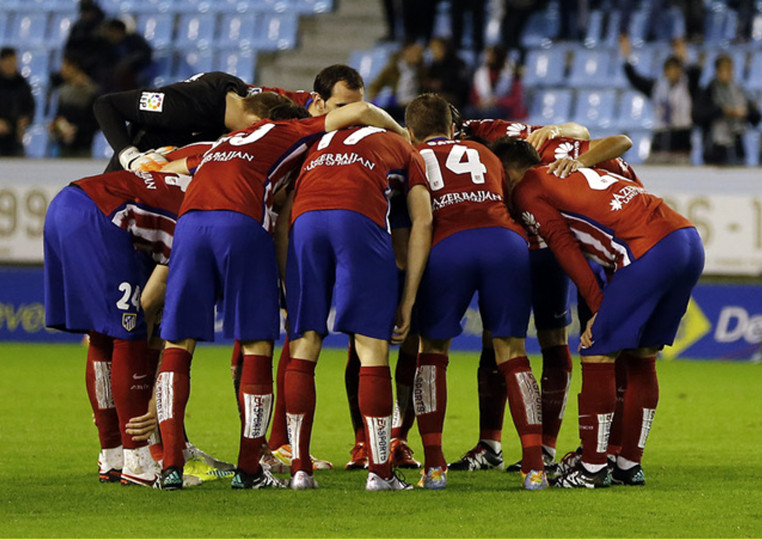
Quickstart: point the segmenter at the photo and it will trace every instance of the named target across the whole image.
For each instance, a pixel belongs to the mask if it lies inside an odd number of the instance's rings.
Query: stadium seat
[[[153,56],[151,65],[148,69],[147,77],[150,82],[149,86],[156,88],[173,82],[173,73],[174,58],[172,52],[168,49],[163,49],[159,50],[155,50]]]
[[[185,14],[194,15],[203,14],[213,14],[217,12],[214,8],[215,2],[214,0],[174,0],[172,3],[172,10],[179,14]]]
[[[34,124],[27,129],[23,138],[23,143],[26,157],[33,158],[43,158],[48,156],[48,135],[46,127],[44,125]]]
[[[7,33],[9,33],[8,29],[13,20],[12,14],[8,10],[0,11],[0,43],[5,43]]]
[[[602,36],[599,45],[607,47],[618,47],[619,30],[619,26],[621,18],[621,13],[617,10],[610,10],[606,15],[605,28],[605,32]]]
[[[630,20],[628,26],[628,33],[631,45],[636,48],[642,46],[647,39],[647,33],[650,14],[647,10],[638,10],[630,13]]]
[[[92,150],[92,157],[95,159],[110,159],[113,155],[113,150],[103,134],[102,131],[97,131],[93,139]]]
[[[250,49],[255,46],[255,42],[259,33],[260,26],[259,15],[255,13],[226,13],[221,16],[220,33],[217,42],[217,46],[221,48],[228,48],[237,47],[243,49]]]
[[[625,153],[622,157],[630,163],[635,165],[643,163],[650,156],[652,133],[647,130],[635,130],[628,132],[628,135],[632,141],[633,144],[630,150]]]
[[[72,26],[77,18],[76,13],[66,12],[60,12],[52,15],[47,35],[45,41],[48,46],[58,48],[63,46],[68,38]]]
[[[655,78],[659,76],[660,69],[655,66],[654,58],[655,57],[653,48],[646,46],[641,48],[631,50],[630,58],[635,67],[636,72],[641,76]],[[618,56],[614,59],[612,59],[610,77],[608,86],[625,89],[631,87],[624,70],[624,59]]]
[[[196,74],[214,70],[214,60],[212,52],[208,49],[203,50],[194,50],[183,52],[178,51],[173,76],[174,80],[184,80]]]
[[[578,48],[574,53],[571,65],[568,84],[573,87],[594,87],[608,82],[610,78],[612,60],[617,58],[616,52],[612,50],[600,48],[595,50],[591,50],[582,48]]]
[[[559,12],[553,8],[533,12],[530,16],[523,30],[520,41],[522,46],[526,48],[547,47],[551,45],[553,39],[558,35],[560,27],[560,19]]]
[[[296,44],[298,24],[298,16],[289,13],[287,14],[267,14],[262,18],[261,25],[261,30],[255,41],[255,48],[265,50],[282,50],[294,48]]]
[[[250,9],[250,2],[247,0],[217,0],[214,5],[214,9],[219,13],[230,14],[238,13],[240,14],[248,12]]]
[[[625,91],[620,97],[619,112],[618,118],[615,121],[616,125],[623,131],[642,129],[649,129],[653,127],[654,119],[654,113],[652,105],[648,97],[641,93],[635,90]]]
[[[748,74],[744,84],[745,88],[750,91],[762,91],[762,50],[757,50],[752,53],[749,64]]]
[[[177,37],[175,43],[178,48],[183,48],[190,47],[203,49],[208,47],[213,43],[216,33],[216,14],[212,13],[184,13],[179,16]]]
[[[529,119],[529,124],[542,125],[567,122],[571,115],[572,95],[572,91],[568,89],[547,89],[536,92],[531,101]]]
[[[565,72],[567,49],[563,47],[558,46],[550,49],[539,49],[531,50],[527,55],[525,66],[525,73],[523,82],[526,87],[545,86],[554,86],[561,85],[565,78]]]
[[[350,54],[349,65],[356,69],[368,84],[377,78],[381,71],[387,63],[391,52],[384,48],[377,47],[373,49],[364,51],[354,51]]]
[[[263,13],[274,13],[279,14],[288,12],[289,8],[289,4],[288,0],[249,0],[248,10]]]
[[[760,162],[760,132],[756,129],[748,129],[743,136],[743,141],[745,152],[745,165],[751,167],[759,166]]]
[[[597,9],[590,12],[587,23],[587,28],[583,42],[586,47],[593,48],[598,47],[603,36],[605,18],[602,10]]]
[[[737,21],[737,13],[723,2],[713,1],[708,7],[704,22],[704,44],[727,44],[736,38]]]
[[[297,13],[306,14],[329,13],[333,8],[333,0],[288,0],[289,8]]]
[[[171,46],[173,37],[174,15],[170,13],[145,13],[138,16],[137,27],[137,32],[141,35],[155,48],[161,48]]]
[[[47,29],[48,17],[46,13],[26,12],[18,12],[9,29],[7,37],[7,42],[15,46],[25,46],[29,47],[40,46],[44,44]]]
[[[47,83],[50,73],[50,54],[48,49],[42,48],[18,48],[18,67],[19,71],[28,81],[33,86]]]
[[[255,80],[257,57],[255,52],[250,50],[241,50],[237,49],[231,49],[218,51],[215,63],[215,69],[229,73],[238,77],[247,83],[251,83]]]
[[[616,91],[612,89],[607,90],[587,90],[578,92],[575,100],[573,120],[578,123],[593,128],[610,128],[614,123],[615,119]]]

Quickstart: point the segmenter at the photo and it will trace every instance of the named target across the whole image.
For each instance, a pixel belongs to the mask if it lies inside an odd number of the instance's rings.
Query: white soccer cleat
[[[183,452],[186,461],[191,461],[191,458],[196,458],[204,462],[213,468],[223,471],[231,471],[235,472],[236,468],[234,464],[217,459],[199,449],[189,442],[186,442],[186,447]]]
[[[122,485],[128,485],[132,484],[152,487],[161,473],[161,467],[152,457],[148,446],[135,449],[124,449],[124,466],[122,470],[121,479]]]
[[[393,474],[389,479],[384,479],[375,473],[373,472],[369,472],[366,483],[366,491],[387,491],[408,490],[412,490],[413,486],[402,480]]]
[[[99,454],[98,458],[99,474],[99,479],[101,483],[114,482],[119,482],[121,479],[121,475],[124,462],[123,451],[123,447],[119,446],[115,448],[102,449]]]
[[[289,483],[289,487],[294,490],[299,490],[316,489],[319,487],[313,475],[310,475],[303,471],[297,471],[291,478]]]

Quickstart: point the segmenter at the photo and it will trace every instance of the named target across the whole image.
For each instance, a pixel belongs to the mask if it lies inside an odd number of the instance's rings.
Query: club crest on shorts
[[[131,313],[124,313],[122,316],[122,326],[126,331],[130,332],[136,328],[137,322],[137,314]]]

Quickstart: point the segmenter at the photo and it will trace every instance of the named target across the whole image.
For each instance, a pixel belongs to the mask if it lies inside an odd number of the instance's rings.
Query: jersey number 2
[[[486,166],[481,163],[478,150],[457,144],[452,146],[445,163],[445,167],[450,171],[456,174],[470,174],[473,184],[481,184],[485,183]],[[436,191],[444,188],[444,181],[439,163],[435,153],[432,149],[424,149],[419,152],[424,160],[426,167],[426,175],[432,191]]]

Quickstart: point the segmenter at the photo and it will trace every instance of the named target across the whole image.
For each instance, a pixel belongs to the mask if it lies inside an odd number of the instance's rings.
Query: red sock
[[[612,421],[607,451],[608,455],[616,456],[620,454],[622,446],[622,432],[624,416],[624,398],[627,385],[627,369],[628,361],[632,356],[626,352],[622,352],[617,358],[615,362],[616,402],[615,413]]]
[[[411,354],[400,349],[395,370],[396,397],[392,433],[392,439],[398,439],[407,440],[408,434],[416,418],[415,411],[413,406],[412,393],[416,372],[417,354]]]
[[[477,375],[478,383],[479,417],[480,431],[479,440],[488,440],[501,441],[502,430],[507,396],[504,376],[499,371],[496,363],[494,349],[490,348],[482,348]]]
[[[425,470],[440,467],[446,470],[447,464],[442,451],[442,434],[447,401],[446,371],[448,363],[448,356],[443,354],[420,353],[419,358],[414,390],[414,407],[416,412],[419,430],[424,447],[425,463]]]
[[[260,469],[261,448],[265,442],[272,409],[273,396],[272,365],[272,360],[270,356],[244,354],[243,361],[239,397],[241,424],[241,433],[238,462],[238,469],[250,474],[257,474]]]
[[[345,384],[351,420],[355,435],[355,443],[365,442],[365,430],[363,421],[359,406],[358,396],[360,365],[360,361],[355,349],[353,340],[351,338],[348,347],[348,358],[345,373]]]
[[[278,362],[276,381],[276,385],[275,406],[273,414],[271,431],[268,442],[268,446],[274,450],[279,448],[284,445],[288,444],[288,435],[286,417],[285,392],[285,376],[290,354],[289,339],[286,337]]]
[[[522,355],[499,365],[498,369],[504,375],[511,414],[522,444],[522,472],[527,473],[531,470],[544,470],[541,447],[542,437],[541,399],[538,385],[532,373],[528,358]]]
[[[183,451],[185,447],[184,422],[185,411],[190,391],[190,369],[192,357],[191,353],[180,348],[170,347],[165,349],[156,385],[156,406],[163,447],[164,469],[173,466],[182,468],[184,464]]]
[[[629,357],[627,364],[627,387],[624,400],[623,417],[622,449],[620,454],[623,458],[637,463],[641,462],[643,452],[654,416],[659,396],[659,390],[656,369],[656,356],[650,357]]]
[[[235,339],[231,358],[231,374],[236,400],[238,400],[240,387],[241,370],[243,359],[243,353],[241,343],[238,339]],[[240,402],[238,405],[240,412]]]
[[[113,339],[100,333],[90,332],[86,368],[86,388],[93,412],[100,442],[102,449],[115,448],[121,445],[121,437],[117,412],[114,403],[111,382]]]
[[[374,473],[385,479],[390,478],[392,474],[390,460],[391,426],[393,407],[393,400],[391,378],[391,373],[388,366],[361,366],[359,374],[358,399],[360,410],[365,424],[366,438],[366,444],[369,460],[369,471]]]
[[[544,446],[555,449],[557,438],[564,415],[572,369],[572,360],[568,345],[561,345],[542,349],[543,365],[541,384],[542,416],[542,442]]]
[[[313,471],[309,450],[311,434],[316,402],[315,383],[315,371],[316,363],[296,358],[291,358],[288,363],[285,379],[285,392],[289,441],[293,454],[291,469],[292,475],[300,470],[312,475]]]
[[[122,444],[125,449],[133,449],[146,446],[148,442],[137,442],[132,440],[132,436],[126,433],[126,424],[132,418],[144,415],[148,412],[148,406],[153,388],[153,374],[149,373],[147,357],[147,343],[144,339],[131,341],[119,339],[114,339],[112,361],[112,385],[114,401],[118,415]]]
[[[607,461],[607,449],[611,423],[614,413],[616,402],[615,370],[614,363],[591,363],[582,361],[582,387],[578,399],[580,440],[581,439],[583,451],[582,462],[597,465],[605,465]]]

